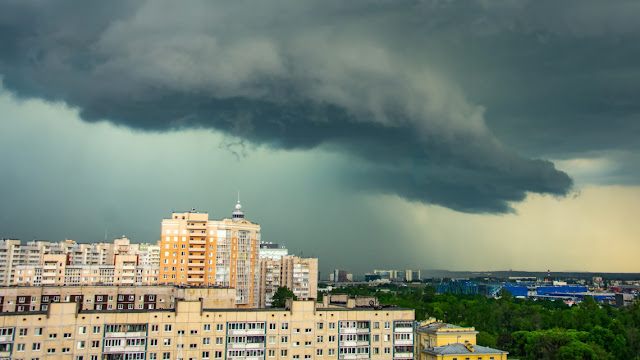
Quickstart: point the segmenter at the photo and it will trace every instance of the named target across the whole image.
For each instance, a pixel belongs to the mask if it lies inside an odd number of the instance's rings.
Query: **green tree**
[[[293,291],[286,287],[279,287],[276,291],[273,296],[272,307],[277,308],[284,308],[286,303],[286,299],[289,298],[293,298],[293,300],[297,300],[297,298],[293,292]]]

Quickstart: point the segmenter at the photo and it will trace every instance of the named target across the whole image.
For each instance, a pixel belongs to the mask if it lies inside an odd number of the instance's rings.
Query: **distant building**
[[[318,258],[302,258],[291,255],[285,255],[278,260],[262,259],[260,262],[260,286],[259,307],[271,307],[273,296],[279,287],[286,287],[292,290],[297,299],[302,300],[317,299]]]
[[[329,276],[329,280],[333,282],[349,282],[353,281],[353,275],[347,272],[347,270],[341,269],[335,269]]]

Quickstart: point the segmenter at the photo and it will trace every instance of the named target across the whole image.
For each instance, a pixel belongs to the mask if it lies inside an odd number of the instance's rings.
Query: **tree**
[[[289,298],[293,298],[293,300],[297,300],[297,298],[293,292],[293,291],[286,287],[278,287],[278,288],[274,294],[272,300],[272,307],[277,308],[284,308],[286,303],[286,299]]]

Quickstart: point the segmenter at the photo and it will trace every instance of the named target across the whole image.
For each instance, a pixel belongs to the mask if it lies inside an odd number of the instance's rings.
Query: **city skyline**
[[[261,225],[262,240],[284,244],[296,254],[318,258],[321,273],[341,267],[355,273],[384,269],[410,269],[640,272],[633,255],[640,250],[640,229],[634,216],[640,211],[638,99],[640,25],[635,20],[640,4],[626,3],[525,1],[507,4],[476,2],[384,2],[373,4],[277,1],[265,4],[193,2],[188,6],[159,2],[91,4],[83,2],[64,4],[11,2],[0,5],[0,135],[1,167],[0,238],[60,240],[67,238],[86,244],[127,234],[134,242],[154,243],[160,239],[159,222],[174,211],[199,210],[216,219],[230,218],[239,190],[247,219]]]

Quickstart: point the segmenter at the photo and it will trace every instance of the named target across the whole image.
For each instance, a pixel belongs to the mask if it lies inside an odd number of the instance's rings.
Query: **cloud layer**
[[[489,2],[391,1],[387,2],[275,1],[268,4],[193,2],[186,6],[166,0],[129,4],[17,2],[3,4],[0,19],[0,70],[6,87],[21,96],[63,101],[79,109],[84,121],[106,121],[145,131],[166,131],[189,128],[209,128],[254,144],[281,149],[310,149],[320,147],[341,153],[353,160],[353,167],[344,170],[344,179],[364,191],[396,194],[411,201],[436,204],[465,212],[510,212],[512,202],[522,201],[529,192],[564,196],[571,189],[572,179],[548,161],[533,158],[539,154],[561,158],[579,151],[637,147],[639,104],[631,94],[638,94],[638,25],[633,15],[640,11],[635,3],[600,4],[596,2]]]

